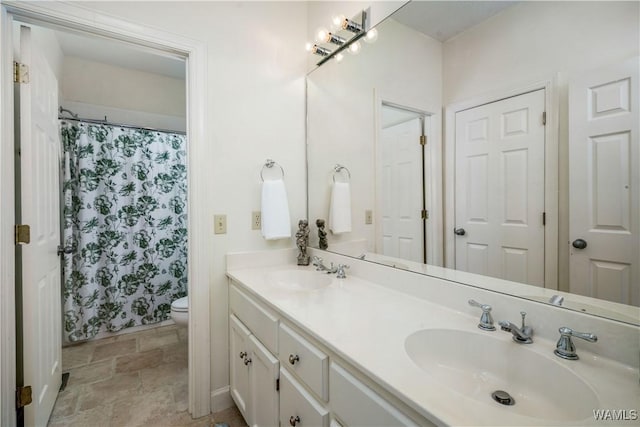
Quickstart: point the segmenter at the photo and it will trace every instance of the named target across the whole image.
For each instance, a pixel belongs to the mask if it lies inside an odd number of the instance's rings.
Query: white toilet
[[[177,325],[182,326],[188,326],[188,297],[185,296],[176,300],[171,303],[171,317]]]

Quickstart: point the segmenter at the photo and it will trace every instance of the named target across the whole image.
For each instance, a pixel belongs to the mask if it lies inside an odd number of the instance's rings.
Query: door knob
[[[464,236],[466,233],[465,229],[463,228],[455,228],[454,231],[455,234],[460,236]]]
[[[581,239],[577,239],[572,242],[572,246],[577,249],[584,249],[587,247],[587,243],[585,240]]]

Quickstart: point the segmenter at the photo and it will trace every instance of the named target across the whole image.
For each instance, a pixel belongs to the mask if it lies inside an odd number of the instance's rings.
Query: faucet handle
[[[572,339],[573,336],[591,342],[597,342],[597,336],[592,333],[577,332],[567,327],[559,328],[560,335],[554,354],[562,358],[570,360],[575,360],[579,359],[574,345]]]
[[[338,278],[346,278],[345,269],[346,268],[350,268],[350,266],[349,265],[339,264],[338,265],[336,272],[337,273],[336,276]]]
[[[491,312],[492,308],[490,305],[478,303],[476,300],[471,299],[467,302],[472,306],[481,308],[482,312],[483,312],[481,316],[479,324],[478,323],[478,328],[489,331],[494,331],[495,329],[494,322],[490,312]]]

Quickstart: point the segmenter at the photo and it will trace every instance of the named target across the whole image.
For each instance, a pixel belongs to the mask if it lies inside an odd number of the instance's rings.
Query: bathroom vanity
[[[228,255],[230,360],[231,395],[249,425],[334,426],[365,425],[601,425],[593,411],[618,411],[607,420],[637,425],[640,394],[638,359],[640,328],[631,325],[598,318],[472,287],[380,266],[335,254],[322,253],[328,262],[351,264],[346,278],[340,279],[309,267],[297,267],[293,250]],[[554,355],[560,326],[597,334],[597,343],[575,340],[579,360],[565,360]],[[520,311],[527,311],[527,324],[534,329],[533,344],[517,344],[511,334],[500,330],[499,319],[520,324]],[[482,311],[468,304],[469,298],[491,305],[497,331],[487,331],[477,328]],[[491,394],[502,389],[516,401],[512,406],[499,403]]]

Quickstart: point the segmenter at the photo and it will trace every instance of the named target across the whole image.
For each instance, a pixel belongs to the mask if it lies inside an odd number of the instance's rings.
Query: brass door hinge
[[[15,228],[15,244],[29,244],[30,242],[30,226],[25,224],[26,225],[16,225]]]
[[[428,210],[422,210],[421,213],[421,218],[424,220],[429,219],[429,214]]]
[[[420,138],[420,145],[425,146],[427,142],[427,139],[425,135],[421,135]]]
[[[32,386],[23,386],[21,387],[17,387],[16,392],[16,403],[17,409],[21,408],[28,405],[32,403]]]
[[[13,72],[14,76],[13,79],[14,83],[29,83],[30,79],[29,78],[29,69],[28,65],[22,64],[14,61],[13,66]]]
[[[546,112],[543,112],[542,115],[542,124],[545,125],[546,125],[547,121]]]

